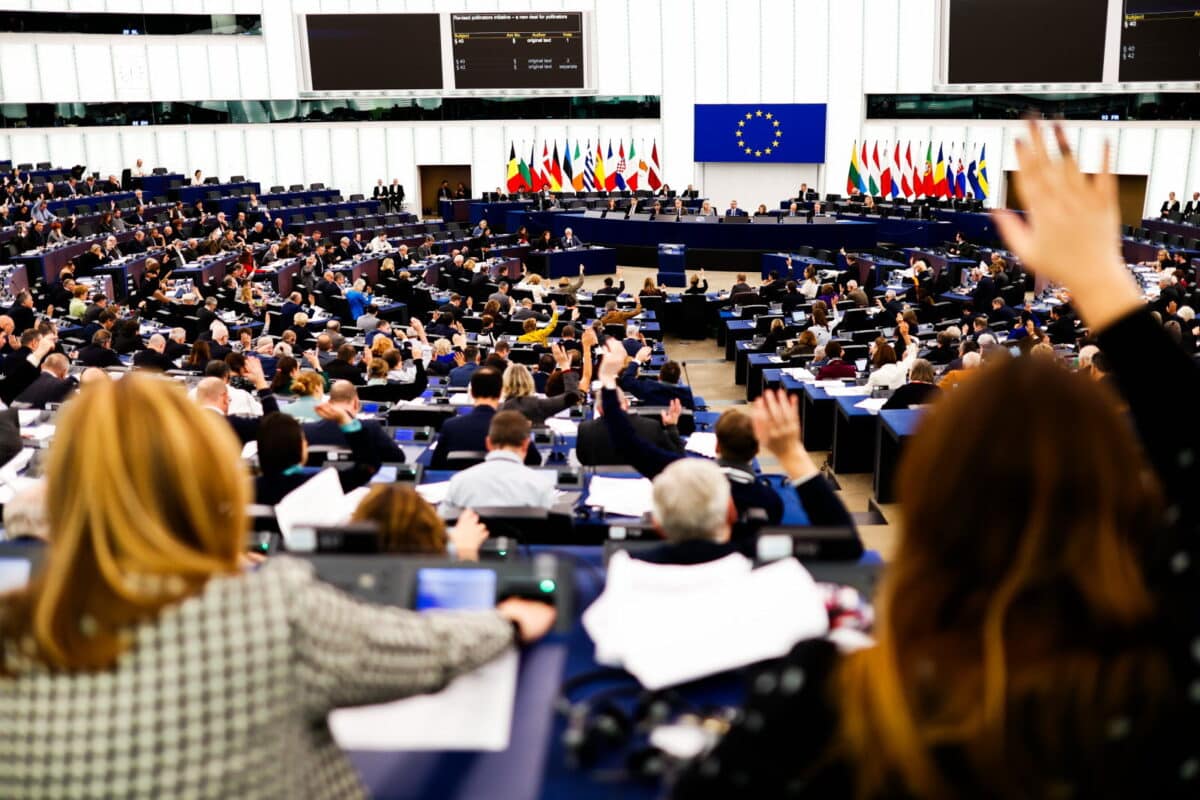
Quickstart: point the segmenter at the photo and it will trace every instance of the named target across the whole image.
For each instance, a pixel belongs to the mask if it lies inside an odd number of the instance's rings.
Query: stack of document
[[[716,434],[711,432],[694,432],[688,437],[685,448],[688,452],[694,453],[708,458],[717,459],[717,454],[716,449],[717,439]]]
[[[784,368],[781,373],[800,381],[807,383],[815,381],[815,376],[807,368],[801,367],[795,367],[793,368]]]
[[[347,493],[343,491],[337,471],[327,467],[286,495],[275,507],[276,516],[282,536],[289,549],[303,549],[290,540],[298,528],[338,526],[347,522],[359,504],[369,491],[369,487],[364,486]]]
[[[590,479],[586,505],[601,507],[606,513],[623,516],[639,517],[652,510],[652,484],[647,478],[616,478],[601,476],[594,476]]]
[[[876,415],[887,402],[887,398],[867,398],[855,404],[855,407],[867,410]]]
[[[687,566],[655,564],[636,560],[620,551],[609,562],[605,590],[583,615],[583,624],[595,644],[598,663],[626,668],[646,689],[662,689],[786,654],[799,640],[824,636],[828,630],[828,616],[823,597],[809,573],[792,557],[754,570],[748,559],[737,553],[711,563]]]
[[[546,427],[559,436],[566,437],[573,437],[578,435],[578,423],[572,420],[555,416],[545,419]]]
[[[840,387],[832,387],[826,390],[827,394],[832,397],[841,397],[866,396],[870,395],[872,390],[870,386],[844,385]]]

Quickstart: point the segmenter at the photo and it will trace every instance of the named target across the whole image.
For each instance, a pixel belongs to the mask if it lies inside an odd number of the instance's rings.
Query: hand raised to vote
[[[469,509],[464,509],[459,515],[456,525],[447,531],[447,537],[454,546],[457,555],[460,560],[478,561],[479,556],[479,550],[482,544],[489,536],[488,530],[475,512]]]
[[[345,409],[326,402],[313,407],[316,414],[323,419],[336,422],[339,426],[348,424],[353,419],[349,412]]]
[[[598,374],[601,381],[608,388],[615,386],[616,380],[624,367],[627,354],[620,342],[613,338],[609,338],[602,349],[602,354]]]
[[[677,397],[671,400],[667,409],[661,413],[661,419],[664,427],[669,427],[677,424],[682,412],[682,406],[681,402]]]
[[[1027,199],[1025,218],[1007,209],[992,212],[998,229],[1007,246],[1027,268],[1058,283],[1070,284],[1080,312],[1093,329],[1102,328],[1141,306],[1141,298],[1120,254],[1120,217],[1116,180],[1110,171],[1111,147],[1105,142],[1100,173],[1089,177],[1080,170],[1060,124],[1053,125],[1060,157],[1053,160],[1038,121],[1029,120],[1028,138],[1017,141],[1016,150],[1022,181],[1022,197]]]
[[[589,327],[585,329],[581,337],[581,343],[584,349],[590,349],[596,347],[598,344],[598,337],[595,329],[589,326]]]
[[[766,390],[754,403],[751,417],[755,435],[761,446],[774,455],[791,480],[802,480],[815,474],[819,471],[802,444],[798,399],[784,390]]]

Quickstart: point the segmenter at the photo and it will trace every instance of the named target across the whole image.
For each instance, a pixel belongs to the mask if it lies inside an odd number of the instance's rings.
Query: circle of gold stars
[[[747,112],[742,120],[739,120],[735,131],[738,147],[747,155],[752,155],[756,158],[760,158],[765,155],[769,156],[776,149],[780,146],[780,140],[783,134],[780,123],[771,112],[764,112],[760,109],[756,109],[753,113]],[[746,144],[744,133],[748,121],[752,121],[760,119],[770,123],[769,131],[771,140],[770,145],[757,148]]]

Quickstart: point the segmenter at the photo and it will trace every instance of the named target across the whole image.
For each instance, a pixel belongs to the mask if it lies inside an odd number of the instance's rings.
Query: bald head
[[[69,369],[69,360],[64,354],[55,353],[48,356],[42,363],[42,370],[53,374],[62,380],[67,376]]]
[[[196,391],[196,401],[203,405],[219,406],[227,395],[228,389],[224,380],[216,377],[206,377],[197,384]]]
[[[80,375],[80,385],[87,385],[99,381],[106,381],[110,380],[109,374],[102,369],[97,367],[89,367]]]
[[[329,395],[329,402],[333,404],[350,405],[357,403],[358,397],[356,388],[350,381],[344,380],[337,380],[332,383]]]

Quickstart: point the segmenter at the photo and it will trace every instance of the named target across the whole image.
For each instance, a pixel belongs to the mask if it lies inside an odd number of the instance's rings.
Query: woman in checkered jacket
[[[172,383],[136,374],[89,385],[63,411],[47,465],[47,508],[52,540],[44,567],[25,590],[0,602],[0,797],[242,798],[359,797],[364,791],[330,734],[325,717],[334,708],[382,702],[439,689],[457,676],[491,660],[513,644],[514,635],[534,639],[548,631],[554,612],[524,601],[506,601],[495,612],[424,614],[363,604],[316,580],[308,565],[281,557],[248,574],[242,571],[249,479],[239,465],[237,440],[222,417],[192,405]]]

